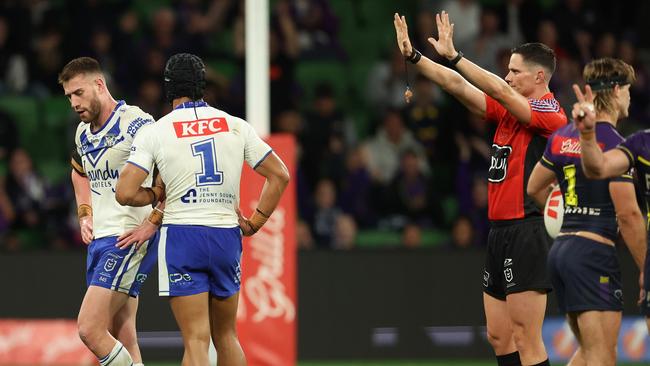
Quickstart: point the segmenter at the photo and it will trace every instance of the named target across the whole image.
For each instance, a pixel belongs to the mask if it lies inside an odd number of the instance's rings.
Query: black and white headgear
[[[164,72],[164,84],[167,103],[171,103],[176,98],[187,97],[193,100],[197,100],[202,99],[206,83],[205,80],[205,66],[202,60],[198,56],[187,53],[179,53],[170,57],[166,64]]]

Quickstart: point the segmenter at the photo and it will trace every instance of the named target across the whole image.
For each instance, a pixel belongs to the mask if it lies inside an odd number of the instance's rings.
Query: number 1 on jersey
[[[575,190],[576,180],[576,168],[574,164],[563,166],[564,175],[567,182],[567,187],[564,199],[565,206],[578,206],[578,198]]]
[[[223,182],[223,172],[218,170],[216,154],[214,143],[214,138],[209,139],[191,144],[193,155],[201,158],[202,171],[195,174],[196,178],[197,186],[210,185],[221,185]]]

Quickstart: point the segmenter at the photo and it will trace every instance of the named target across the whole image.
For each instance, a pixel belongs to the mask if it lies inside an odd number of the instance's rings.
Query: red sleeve
[[[554,131],[563,126],[566,125],[568,120],[564,111],[555,99],[544,99],[540,100],[529,100],[529,104],[531,108],[531,120],[528,128],[545,137],[550,136]]]
[[[485,94],[486,107],[485,120],[488,122],[499,122],[505,115],[508,111],[497,101],[493,98],[486,94]]]

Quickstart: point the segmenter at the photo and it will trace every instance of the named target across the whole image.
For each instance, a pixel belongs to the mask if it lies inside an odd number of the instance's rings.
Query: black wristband
[[[407,60],[413,64],[417,64],[421,58],[422,56],[423,55],[419,51],[414,48],[413,47],[413,51],[411,55],[406,58]]]
[[[462,58],[465,55],[460,51],[458,51],[457,56],[450,60],[450,63],[455,66]]]

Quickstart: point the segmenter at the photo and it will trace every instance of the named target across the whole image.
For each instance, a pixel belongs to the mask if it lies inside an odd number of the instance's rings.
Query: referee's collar
[[[199,101],[191,101],[185,102],[175,107],[174,109],[193,108],[200,107],[204,107],[208,106],[207,102],[206,102],[202,100],[197,100]]]

